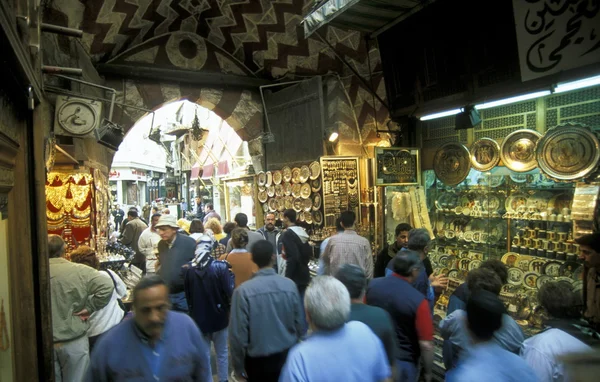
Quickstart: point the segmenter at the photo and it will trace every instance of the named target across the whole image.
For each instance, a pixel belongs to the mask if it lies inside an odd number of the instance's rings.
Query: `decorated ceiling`
[[[85,36],[80,40],[94,63],[140,65],[224,73],[265,78],[282,82],[324,75],[329,82],[326,93],[328,108],[327,124],[338,124],[343,134],[353,140],[375,140],[375,117],[379,126],[387,120],[388,112],[368,91],[336,55],[316,34],[305,40],[301,23],[302,17],[308,13],[315,1],[308,0],[50,0],[43,16],[45,21],[83,30]],[[258,92],[187,87],[183,84],[150,84],[128,79],[120,90],[120,101],[151,109],[178,97],[185,97],[212,109],[237,129],[249,129],[240,135],[246,139],[255,136],[262,128],[262,107]],[[385,98],[385,90],[378,51],[375,46],[370,46],[359,32],[324,27],[319,32],[348,63],[369,82],[381,98]],[[122,118],[132,123],[142,115],[140,111],[124,109]],[[362,136],[353,133],[358,125]]]

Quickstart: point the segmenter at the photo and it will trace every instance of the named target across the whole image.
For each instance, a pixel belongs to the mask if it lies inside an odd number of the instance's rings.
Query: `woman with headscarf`
[[[245,248],[248,243],[248,234],[246,230],[242,228],[237,228],[232,231],[232,237],[231,239],[233,248],[230,253],[227,254],[220,257],[219,260],[225,260],[231,264],[233,272],[235,275],[235,286],[236,288],[242,283],[251,278],[254,273],[258,271],[258,266],[252,261],[252,256]]]
[[[95,312],[90,316],[89,321],[90,326],[88,332],[89,348],[90,354],[94,345],[102,334],[121,322],[126,312],[121,307],[118,300],[127,296],[127,287],[118,275],[110,269],[99,272],[104,276],[112,279],[114,286],[114,290],[109,303],[103,308]],[[87,265],[97,270],[100,268],[100,262],[94,250],[87,246],[82,245],[73,251],[70,256],[71,262]]]

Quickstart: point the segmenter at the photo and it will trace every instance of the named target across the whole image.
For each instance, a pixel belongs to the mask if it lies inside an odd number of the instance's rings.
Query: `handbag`
[[[121,298],[117,298],[117,301],[119,306],[123,311],[125,316],[126,312],[127,314],[127,309]],[[107,269],[105,272],[109,275],[113,282],[113,284],[116,291],[116,287],[117,289],[116,281],[111,273]]]

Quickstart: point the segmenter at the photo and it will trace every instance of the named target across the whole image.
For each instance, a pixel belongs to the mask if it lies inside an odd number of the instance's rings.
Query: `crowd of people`
[[[82,245],[65,258],[65,244],[59,236],[49,235],[49,241],[55,368],[57,381],[126,381],[177,380],[213,381],[212,344],[218,381],[358,381],[429,381],[433,379],[434,339],[433,307],[448,285],[447,276],[435,274],[427,254],[433,244],[428,231],[400,224],[395,229],[395,241],[373,257],[369,241],[355,232],[355,213],[344,211],[336,222],[336,233],[321,244],[318,276],[311,279],[308,264],[314,253],[307,231],[296,224],[296,211],[284,210],[282,227],[277,227],[275,214],[266,213],[264,226],[253,232],[248,226],[248,216],[238,212],[232,222],[223,223],[210,204],[205,204],[203,218],[186,221],[163,211],[150,214],[148,226],[133,209],[128,211],[119,240],[136,251],[131,263],[146,274],[131,292],[131,313],[125,306],[126,287],[115,271],[102,271],[94,249]],[[582,299],[566,283],[550,282],[540,287],[538,299],[549,315],[545,330],[527,339],[498,296],[507,278],[507,267],[496,259],[485,260],[451,296],[446,317],[438,324],[443,341],[443,356],[447,381],[568,381],[560,356],[592,349],[600,338],[595,330],[582,319]],[[591,271],[600,267],[600,234],[580,238],[583,259]],[[588,295],[586,301],[597,307],[598,301]]]

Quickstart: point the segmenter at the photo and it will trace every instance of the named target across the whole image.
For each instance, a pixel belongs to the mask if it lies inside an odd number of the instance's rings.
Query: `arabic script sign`
[[[565,70],[600,62],[600,1],[586,0],[513,0],[522,81],[534,79]]]

